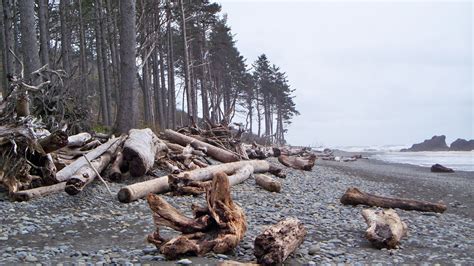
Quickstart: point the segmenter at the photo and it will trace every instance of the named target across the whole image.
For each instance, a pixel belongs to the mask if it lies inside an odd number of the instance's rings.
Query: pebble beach
[[[100,264],[158,264],[162,265],[187,264],[213,265],[226,260],[245,262],[255,262],[253,251],[253,241],[266,227],[288,217],[295,217],[302,221],[308,232],[303,243],[285,263],[292,264],[357,263],[379,263],[390,264],[427,262],[445,264],[449,263],[474,264],[474,228],[473,223],[474,197],[473,172],[461,172],[442,174],[431,173],[428,168],[363,159],[355,162],[318,161],[311,172],[287,169],[287,177],[282,180],[282,193],[270,193],[256,186],[252,178],[232,188],[232,196],[235,202],[244,208],[247,218],[248,230],[243,240],[234,252],[227,254],[209,254],[202,258],[188,256],[175,261],[167,261],[154,246],[146,242],[146,236],[155,230],[150,209],[144,199],[128,204],[123,204],[110,195],[101,182],[96,182],[75,197],[62,193],[26,202],[11,202],[4,191],[0,192],[0,213],[2,220],[0,227],[0,264],[35,263],[55,264],[59,263]],[[384,196],[403,197],[434,202],[441,200],[448,205],[448,210],[442,214],[396,210],[402,220],[408,224],[409,236],[401,240],[401,248],[392,250],[376,249],[363,237],[367,227],[361,215],[364,206],[344,206],[338,201],[348,187],[356,187],[363,191]],[[163,195],[166,200],[186,214],[191,216],[191,203],[204,203],[204,197]],[[115,195],[124,184],[110,183],[112,191]],[[163,236],[172,236],[178,232],[162,229]]]

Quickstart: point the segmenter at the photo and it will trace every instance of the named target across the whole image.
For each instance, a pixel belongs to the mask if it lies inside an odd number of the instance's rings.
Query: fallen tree
[[[251,165],[254,169],[254,173],[262,173],[266,172],[277,173],[282,170],[272,165],[267,161],[255,160],[250,160],[248,161],[241,161],[210,166],[190,171],[182,172],[177,175],[177,177],[183,177],[187,175],[189,179],[196,181],[203,181],[210,180],[215,173],[222,172],[229,174],[233,174],[239,169],[246,165]],[[168,176],[163,176],[154,179],[134,184],[124,187],[119,191],[118,196],[119,201],[126,203],[133,201],[146,196],[149,193],[164,193],[170,191]]]
[[[66,146],[73,148],[77,147],[81,147],[90,141],[92,138],[91,134],[87,133],[88,132],[85,132],[81,133],[74,135],[68,137],[68,145]]]
[[[66,183],[67,182],[63,182],[52,185],[40,187],[26,190],[18,191],[10,194],[11,199],[15,200],[16,201],[26,201],[30,200],[51,194],[57,193],[63,191],[65,187]]]
[[[289,167],[300,170],[311,171],[315,163],[316,157],[314,154],[312,154],[306,157],[299,157],[293,156],[281,155],[278,157],[278,161],[284,165],[288,167]]]
[[[68,138],[67,133],[61,130],[58,130],[39,140],[38,142],[41,146],[46,154],[57,150],[62,148],[68,145]]]
[[[220,172],[213,175],[212,183],[210,188],[206,193],[207,207],[194,207],[195,218],[190,218],[185,216],[159,196],[148,193],[147,199],[149,206],[153,212],[153,216],[156,227],[156,231],[148,236],[148,241],[154,244],[167,259],[174,259],[182,255],[192,254],[201,256],[209,252],[220,253],[224,253],[234,249],[243,238],[247,229],[246,218],[241,208],[233,202],[230,192],[230,186],[229,181],[225,173]],[[166,226],[183,233],[183,234],[168,240],[161,237],[159,230],[161,226]]]
[[[281,190],[281,183],[267,175],[263,174],[256,174],[255,177],[256,184],[263,188],[264,189],[271,192],[280,192]]]
[[[283,263],[294,250],[303,242],[307,232],[302,223],[297,218],[288,218],[281,221],[276,224],[271,226],[264,230],[264,232],[257,236],[254,242],[254,254],[259,264],[268,265],[277,265]]]
[[[392,209],[378,211],[369,209],[364,209],[362,212],[362,216],[363,216],[369,228],[366,230],[365,237],[377,248],[386,248],[390,249],[397,248],[399,244],[402,237],[406,236],[408,231],[407,226],[400,218],[396,212]]]
[[[206,150],[204,152],[215,159],[224,163],[234,162],[240,160],[239,156],[234,153],[230,151],[213,145],[197,139],[174,131],[170,129],[164,131],[164,136],[169,140],[184,146],[186,146],[189,144],[194,148]]]
[[[356,188],[349,188],[341,198],[340,200],[342,204],[347,205],[360,205],[375,206],[385,208],[397,208],[407,210],[413,210],[425,212],[434,212],[443,213],[447,208],[445,204],[439,203],[433,203],[422,201],[415,200],[411,199],[395,198],[384,197],[371,194],[363,192]]]

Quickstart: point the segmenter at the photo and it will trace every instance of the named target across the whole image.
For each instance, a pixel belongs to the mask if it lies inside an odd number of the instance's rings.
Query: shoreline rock
[[[428,151],[448,151],[451,149],[447,146],[446,141],[446,136],[444,135],[436,136],[436,135],[429,139],[425,140],[421,143],[413,144],[411,148],[406,149],[402,149],[399,151],[403,152],[407,152]]]
[[[468,141],[464,139],[458,138],[453,142],[451,143],[449,151],[470,151],[474,150],[474,139],[472,139]]]

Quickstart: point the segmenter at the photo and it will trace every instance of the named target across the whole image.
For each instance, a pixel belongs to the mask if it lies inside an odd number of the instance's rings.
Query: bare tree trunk
[[[8,87],[7,72],[8,70],[6,69],[7,65],[7,61],[6,57],[9,52],[6,48],[5,30],[4,17],[2,12],[2,15],[0,15],[0,42],[1,46],[0,49],[1,49],[0,53],[2,61],[2,69],[0,79],[1,77],[1,83],[2,88],[1,92],[4,98],[5,98],[8,92]],[[3,12],[3,1],[0,1],[0,9]]]
[[[149,62],[143,62],[142,75],[142,86],[143,94],[144,106],[145,120],[147,125],[153,127],[155,127],[154,126],[153,103],[151,94],[150,77]]]
[[[25,70],[25,78],[32,81],[32,83],[36,83],[36,78],[30,77],[31,73],[36,70],[40,68],[39,51],[36,36],[35,16],[34,7],[34,1],[19,1],[18,5],[20,14],[20,22],[21,38],[23,57],[24,64]]]
[[[82,96],[82,102],[84,106],[87,101],[87,96],[91,94],[89,90],[87,74],[88,74],[88,68],[87,59],[85,37],[85,32],[83,19],[82,6],[82,1],[78,1],[79,7],[79,24],[80,30],[79,28],[80,48],[80,62],[81,78],[81,82],[84,87],[84,93]]]
[[[191,84],[190,76],[189,59],[189,54],[186,30],[186,20],[184,11],[183,0],[179,0],[180,11],[181,19],[182,35],[184,46],[184,74],[185,90],[186,94],[187,112],[189,120],[192,121],[193,119],[193,107],[192,103]]]
[[[137,125],[137,108],[136,77],[137,69],[135,59],[136,61],[136,27],[135,22],[136,8],[134,0],[122,0],[120,3],[120,53],[121,65],[120,69],[121,73],[120,86],[120,95],[121,95],[119,108],[117,116],[117,123],[116,128],[118,132],[126,133],[130,129]]]
[[[163,89],[161,85],[158,54],[158,47],[156,47],[152,54],[153,81],[154,94],[155,104],[156,119],[158,123],[160,130],[164,130],[166,128],[165,119],[165,108],[166,104],[165,103],[164,94],[162,90]]]
[[[4,50],[6,64],[4,66],[4,70],[6,74],[11,73],[16,73],[13,55],[9,51],[15,51],[14,27],[13,20],[13,0],[3,0],[3,14],[4,22],[3,27],[5,38],[4,40],[5,44],[5,52]]]
[[[114,91],[115,95],[114,99],[116,104],[119,102],[120,97],[119,86],[120,82],[119,71],[119,64],[117,38],[117,30],[115,20],[116,20],[113,9],[111,4],[111,0],[106,0],[106,6],[107,14],[106,18],[108,37],[108,41],[111,53],[112,69],[112,73],[113,80],[111,85],[114,87]]]
[[[106,30],[104,24],[103,9],[102,4],[102,0],[96,0],[96,12],[98,12],[98,19],[99,35],[101,46],[100,44],[101,51],[103,72],[103,76],[106,96],[107,110],[107,117],[110,125],[113,121],[113,114],[112,116],[113,111],[112,104],[112,94],[110,85],[109,64],[106,39],[105,37],[106,35]]]
[[[69,15],[69,10],[70,0],[60,0],[59,6],[60,20],[61,42],[61,57],[63,70],[66,71],[67,75],[71,75],[70,51],[71,41],[70,29],[68,27],[67,23]]]
[[[163,49],[164,45],[162,44],[159,51],[159,56],[160,56],[159,60],[160,70],[161,90],[161,95],[163,106],[162,105],[163,113],[163,129],[165,129],[169,128],[169,109],[168,107],[170,104],[167,99],[167,93],[165,81],[165,73],[164,60]]]
[[[167,27],[168,43],[167,42],[168,51],[167,55],[168,61],[168,95],[169,99],[168,103],[169,109],[168,114],[169,112],[169,128],[174,129],[176,128],[176,102],[174,74],[173,41],[171,26],[172,20],[170,6],[167,6],[167,15],[168,23]],[[170,2],[168,1],[167,5],[170,5]]]
[[[109,111],[108,109],[109,105],[107,101],[108,97],[107,96],[107,92],[105,82],[104,65],[102,51],[103,53],[102,44],[103,46],[101,34],[102,35],[101,29],[99,23],[95,23],[96,50],[97,56],[97,66],[99,86],[102,121],[106,126],[110,126],[111,122],[109,118]],[[95,9],[95,16],[96,20],[100,20],[100,11],[98,2],[101,0],[96,0],[95,3],[96,4]]]
[[[49,64],[49,40],[48,17],[48,0],[38,0],[39,4],[39,12],[38,16],[39,20],[40,38],[40,51],[41,63],[42,65]]]

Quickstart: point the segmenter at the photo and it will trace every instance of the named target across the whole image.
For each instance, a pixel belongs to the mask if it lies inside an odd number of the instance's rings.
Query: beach
[[[460,171],[445,174],[433,173],[426,167],[389,163],[371,159],[361,159],[354,162],[317,161],[311,172],[288,169],[288,177],[282,180],[282,193],[270,193],[257,187],[254,180],[250,179],[232,188],[232,197],[244,210],[247,217],[248,229],[244,239],[232,254],[208,254],[205,258],[185,257],[195,264],[212,265],[224,260],[247,262],[255,261],[253,254],[253,240],[267,226],[287,217],[295,217],[301,220],[308,232],[304,242],[288,260],[288,264],[353,263],[417,263],[424,262],[445,264],[450,263],[472,264],[474,260],[473,225],[474,194],[473,173]],[[12,202],[1,192],[0,210],[2,218],[0,229],[0,264],[12,264],[20,262],[41,263],[73,262],[78,263],[149,263],[174,265],[175,261],[165,261],[154,246],[145,241],[147,235],[155,230],[150,209],[144,199],[128,204],[122,204],[110,195],[99,181],[80,194],[72,197],[64,193],[53,195],[28,202]],[[435,202],[442,200],[449,208],[442,214],[396,210],[402,220],[408,224],[409,236],[401,240],[401,249],[389,250],[379,250],[372,247],[363,235],[367,227],[361,215],[362,206],[353,207],[342,205],[339,200],[348,187],[357,187],[363,191],[379,195],[410,198]],[[172,197],[164,194],[165,199],[180,210],[186,210],[185,214],[191,215],[191,203],[203,203],[205,198],[188,196]],[[163,236],[171,236],[177,233],[163,228]],[[111,188],[115,194],[123,184],[113,184]]]

